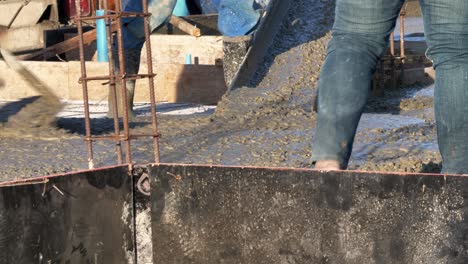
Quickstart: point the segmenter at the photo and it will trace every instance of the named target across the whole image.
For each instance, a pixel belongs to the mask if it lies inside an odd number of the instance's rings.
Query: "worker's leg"
[[[124,49],[125,74],[137,74],[139,70],[141,49]],[[136,80],[129,80],[125,82],[126,86],[126,105],[130,119],[133,119],[134,115],[133,108],[133,103],[135,88]],[[117,102],[118,116],[121,117],[123,116],[122,91],[121,81],[117,80],[116,84],[117,98]],[[109,92],[108,104],[109,103],[108,117],[113,117],[113,108],[114,106],[112,97],[114,96],[112,89]],[[115,48],[113,51],[115,73],[118,74],[120,70],[119,66],[118,53]]]
[[[468,173],[468,0],[420,0],[424,16],[426,36],[429,48],[426,55],[433,60],[436,71],[435,96],[435,108],[439,146],[443,161],[443,173]]]
[[[123,18],[123,22],[124,26],[122,27],[123,43],[122,42],[124,52],[125,74],[138,74],[140,63],[140,55],[145,40],[144,27],[144,22],[142,18],[130,17],[132,18]],[[170,18],[177,0],[148,0],[148,12],[152,14],[149,19],[149,26],[151,31],[163,25]],[[130,118],[133,118],[133,102],[136,80],[130,80],[126,82],[126,91],[127,99],[125,103],[127,107]],[[143,12],[142,2],[140,1],[123,1],[123,10],[129,12]],[[117,105],[119,117],[122,117],[123,112],[123,108],[121,90],[121,82],[118,81],[116,86],[117,90]],[[115,69],[115,72],[119,73],[119,63],[116,41],[112,49]],[[108,100],[109,104],[108,117],[113,117],[113,101],[112,99],[114,95],[112,90],[110,90]]]
[[[333,161],[342,168],[346,168],[351,152],[356,129],[369,94],[371,81],[376,65],[388,43],[390,34],[394,28],[403,0],[337,0],[336,12],[333,36],[329,44],[326,59],[323,66],[319,83],[318,116],[313,148],[313,161],[317,161],[316,167],[323,169],[335,169],[322,163]]]

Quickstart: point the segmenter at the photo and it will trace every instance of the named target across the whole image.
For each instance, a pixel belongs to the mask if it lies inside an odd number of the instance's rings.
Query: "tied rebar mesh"
[[[78,81],[82,84],[83,92],[85,123],[85,128],[86,134],[84,138],[87,145],[88,155],[88,165],[90,169],[94,167],[93,142],[99,140],[111,140],[116,142],[117,164],[123,164],[122,147],[122,141],[125,146],[125,163],[132,167],[131,140],[140,138],[149,137],[153,139],[154,157],[154,162],[159,164],[160,160],[159,147],[158,141],[160,136],[157,129],[157,125],[156,108],[154,86],[154,76],[152,62],[150,37],[149,20],[150,14],[148,10],[147,0],[142,0],[143,13],[127,12],[122,12],[122,4],[121,0],[115,0],[115,10],[108,10],[107,1],[103,1],[104,16],[81,16],[80,0],[75,0],[76,14],[74,19],[77,27],[79,38],[79,48],[81,71],[81,77]],[[107,44],[109,60],[108,65],[109,71],[109,75],[105,76],[87,76],[86,64],[84,53],[83,20],[92,20],[104,19],[106,23],[106,28]],[[111,91],[113,107],[112,107],[114,126],[114,134],[107,136],[93,136],[91,132],[88,92],[88,81],[107,80]],[[122,19],[127,17],[143,17],[144,23],[144,32],[146,45],[147,74],[126,74],[122,31]],[[129,125],[129,118],[127,102],[126,81],[134,79],[142,79],[147,78],[150,96],[152,133],[144,134],[134,134],[130,132]],[[114,61],[111,44],[113,40],[113,34],[116,34],[118,60],[119,62],[119,73],[114,73]],[[117,99],[118,101],[116,82],[122,83],[120,87],[121,91],[123,131],[119,128],[119,117]]]

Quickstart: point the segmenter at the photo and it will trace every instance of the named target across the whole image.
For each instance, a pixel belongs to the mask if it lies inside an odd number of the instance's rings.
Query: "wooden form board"
[[[214,65],[217,60],[223,59],[223,36],[206,36],[196,37],[185,35],[151,35],[151,43],[153,63],[156,64],[184,64],[186,54],[190,54],[193,62],[198,58],[198,64],[207,65]],[[141,60],[142,64],[146,63],[146,52],[145,54],[146,47],[143,47]]]
[[[165,35],[155,34],[150,36],[153,64],[184,64],[186,54],[191,54],[193,62],[198,57],[198,64],[207,65],[214,65],[217,60],[222,60],[224,56],[223,47],[223,36],[206,36],[196,37],[185,35]],[[87,58],[94,61],[96,60],[97,56],[90,56],[88,55],[96,53],[96,49],[95,42],[92,44],[85,46],[86,50]],[[67,54],[67,60],[78,61],[79,57],[76,51],[69,51]],[[146,43],[142,50],[141,61],[142,65],[146,64]],[[68,38],[74,36],[74,34],[69,34],[65,36]]]
[[[53,0],[33,0],[29,1],[15,0],[13,1],[0,1],[0,26],[11,27],[11,28],[26,27],[33,26],[38,23],[48,7],[51,6],[50,13],[46,19],[47,20],[58,22],[58,18],[57,3]]]
[[[24,27],[0,30],[0,46],[4,49],[14,52],[38,49],[43,48],[44,44],[43,31],[56,28],[60,25],[56,23],[48,21],[43,22],[29,27]]]
[[[153,64],[153,70],[157,75],[154,81],[155,92],[157,102],[166,102],[216,104],[227,90],[222,66],[215,65],[218,61],[223,59],[223,38],[219,36],[210,36],[194,37],[186,35],[151,35],[151,41]],[[77,82],[81,76],[81,70],[79,61],[60,62],[22,61],[22,63],[48,85],[52,88],[55,93],[63,100],[82,100],[82,85]],[[36,95],[32,89],[13,71],[8,68],[4,63],[0,61],[0,79],[4,79],[4,88],[0,90],[0,99],[7,100],[13,100]],[[107,101],[108,85],[103,81],[88,81],[89,98],[93,101]],[[109,74],[108,63],[90,61],[86,63],[87,76],[101,76]],[[147,79],[137,80],[135,98],[135,102],[149,102],[149,84]],[[146,55],[146,47],[143,47],[142,52],[140,74],[147,74]],[[193,62],[198,64],[184,65],[186,54],[191,54]],[[95,51],[95,47],[90,44],[88,57]]]
[[[32,26],[39,22],[45,14],[45,20],[56,22],[58,22],[58,12],[57,1],[53,0],[33,0],[24,5],[24,6],[20,11],[14,20],[11,26],[13,28],[19,27]],[[46,12],[50,5],[50,10],[47,14]]]
[[[227,89],[224,81],[223,70],[221,66],[207,65],[156,64],[153,69],[157,75],[154,81],[157,102],[180,102],[206,104],[214,104],[218,102]],[[22,64],[50,87],[61,100],[82,100],[82,85],[77,82],[81,76],[80,62],[53,62],[27,61]],[[0,89],[0,100],[15,100],[36,95],[35,91],[1,60],[0,62],[0,78],[2,82]],[[92,81],[88,84],[89,100],[94,101],[107,101],[108,85],[103,81]],[[149,88],[147,79],[137,80],[135,102],[149,102]],[[88,62],[86,66],[88,76],[100,76],[108,74],[108,63]],[[139,73],[146,73],[146,66],[142,65]]]
[[[178,102],[208,104],[216,104],[227,91],[227,87],[224,78],[222,66],[208,65],[193,65],[171,64],[157,64],[155,67],[156,76],[155,80],[156,100],[159,102]],[[138,94],[144,94],[143,90],[149,91],[147,87],[147,80],[142,79],[137,81],[136,90]],[[146,66],[142,68],[142,73],[146,72]]]

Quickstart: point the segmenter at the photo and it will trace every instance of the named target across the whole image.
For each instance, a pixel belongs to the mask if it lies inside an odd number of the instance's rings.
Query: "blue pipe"
[[[178,16],[186,16],[190,15],[187,4],[186,5],[186,0],[177,0],[176,4],[173,11],[173,15]]]
[[[109,62],[108,53],[107,41],[106,24],[105,19],[98,19],[96,22],[97,44],[98,61],[101,62]],[[96,10],[96,16],[102,16],[105,14],[105,10]]]
[[[186,54],[185,57],[185,64],[192,64],[192,58],[191,54]]]

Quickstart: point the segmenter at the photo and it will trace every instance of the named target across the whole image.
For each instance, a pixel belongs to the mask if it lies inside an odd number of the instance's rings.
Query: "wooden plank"
[[[84,44],[84,53],[85,61],[97,61],[97,48],[96,39],[88,44]],[[78,49],[74,49],[69,51],[65,53],[65,57],[64,55],[66,61],[80,61],[80,53]],[[64,36],[64,40],[66,40],[74,37],[78,34],[76,33],[65,33]]]
[[[67,99],[69,95],[68,82],[68,64],[61,62],[49,62],[29,61],[20,63],[30,71],[53,91],[55,95],[62,99]],[[21,76],[12,69],[9,68],[5,62],[0,61],[0,74],[4,83],[3,89],[0,89],[0,98],[4,100],[16,100],[27,97],[39,95],[39,93],[34,90]],[[8,78],[3,77],[8,75]],[[54,79],[49,77],[54,76]]]
[[[153,68],[157,75],[154,81],[157,102],[179,102],[205,104],[216,104],[227,90],[223,75],[223,70],[221,66],[209,65],[156,64]],[[80,62],[72,62],[26,61],[21,63],[43,82],[62,100],[82,100],[82,85],[77,82],[81,76]],[[9,76],[9,78],[2,78],[3,86],[0,90],[0,100],[16,100],[27,97],[38,95],[17,73],[9,68],[4,61],[0,61],[0,76]],[[101,101],[106,102],[107,98],[108,88],[104,81],[90,81],[88,85],[89,97],[90,101]],[[136,85],[135,102],[149,102],[148,79],[139,79]],[[108,74],[107,63],[97,62],[87,62],[87,68],[88,76],[100,76]],[[139,73],[147,73],[146,65],[142,65]]]
[[[20,75],[22,80],[26,81],[26,83],[44,98],[48,105],[52,106],[53,105],[60,105],[60,100],[58,96],[43,82],[34,74],[17,61],[13,55],[6,50],[0,49],[0,53],[10,69],[14,70],[16,73]]]
[[[207,36],[218,36],[223,35],[219,31],[217,26],[218,18],[218,14],[205,14],[201,15],[194,15],[179,17],[183,20],[195,26],[200,29],[202,35]],[[159,28],[153,33],[157,34],[180,35],[184,35],[184,32],[169,23]]]
[[[69,65],[68,80],[69,100],[83,100],[83,94],[82,85],[78,82],[81,77],[81,69],[79,61],[71,61],[67,63]],[[88,89],[89,99],[93,101],[100,101],[105,102],[107,101],[108,85],[103,83],[107,81],[99,80],[101,81],[89,81],[87,84]],[[86,62],[87,76],[104,76],[109,74],[108,62],[91,62]]]
[[[33,26],[39,22],[41,18],[49,21],[58,22],[58,17],[56,16],[57,12],[57,1],[51,0],[35,0],[25,3],[23,7],[16,17],[12,23],[10,27],[13,28],[29,26]],[[47,9],[50,5],[50,13],[45,14]],[[44,15],[48,15],[45,18]]]
[[[0,14],[1,12],[0,21],[0,25],[6,27],[10,26],[13,22],[15,17],[20,10],[20,8],[22,8],[24,1],[0,1]]]
[[[34,26],[28,27],[15,28],[0,30],[0,46],[4,49],[8,50],[11,52],[17,52],[38,49],[43,48],[44,39],[43,34],[44,30],[54,29],[58,27],[58,23],[52,23],[49,21],[45,21],[41,23]]]
[[[61,54],[70,51],[79,47],[79,35],[69,39],[62,42],[46,48],[40,51],[30,54],[24,56],[20,56],[19,59],[24,60],[45,59],[51,58],[58,54]],[[83,33],[83,44],[86,45],[96,40],[96,28],[87,32]],[[117,29],[115,23],[112,27],[112,32],[115,32]]]
[[[169,23],[175,26],[186,33],[192,36],[198,37],[201,36],[201,32],[200,29],[186,21],[176,16],[172,15],[169,21]]]
[[[156,101],[160,102],[183,103],[212,104],[216,104],[227,91],[227,87],[224,80],[223,70],[221,66],[209,65],[193,65],[171,64],[159,64],[154,66],[157,75],[154,81],[155,85]],[[136,101],[148,101],[149,97],[141,98],[141,95],[148,95],[148,91],[147,80],[142,79],[137,81],[136,90]],[[140,71],[140,73],[146,73],[146,65]]]
[[[192,58],[194,64],[209,65],[215,65],[217,61],[222,60],[224,56],[223,47],[223,36],[206,36],[196,37],[185,35],[151,35],[152,58],[154,64],[184,64],[186,54],[191,54]],[[141,60],[142,64],[146,64],[146,53],[142,51],[142,56]]]

